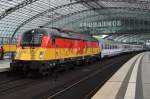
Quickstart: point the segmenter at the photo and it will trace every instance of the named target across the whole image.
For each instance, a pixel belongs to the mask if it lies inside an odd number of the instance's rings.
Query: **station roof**
[[[117,40],[120,38],[123,37],[123,39],[128,38],[133,36],[136,38],[140,38],[140,40],[150,39],[149,33],[150,31],[149,26],[150,28],[150,0],[0,0],[0,37],[15,37],[19,34],[27,30],[41,26],[47,26],[54,27],[67,28],[72,29],[78,31],[93,33],[93,35],[101,33],[106,34],[112,33],[116,35],[112,35],[108,36]],[[89,24],[93,24],[104,25],[103,27],[90,27]],[[142,36],[138,36],[144,34],[148,35],[146,36],[148,37]],[[99,23],[93,23],[95,22],[101,22]],[[113,24],[119,24],[114,26]],[[108,26],[104,24],[106,24],[107,22]],[[88,23],[88,27],[84,27],[87,26]],[[128,35],[131,34],[133,35]]]

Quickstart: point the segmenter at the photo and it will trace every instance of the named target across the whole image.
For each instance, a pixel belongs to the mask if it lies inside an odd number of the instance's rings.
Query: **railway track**
[[[45,99],[49,97],[49,99],[71,99],[69,98],[78,99],[88,99],[98,88],[102,86],[107,79],[121,66],[118,66],[122,64],[125,62],[133,56],[135,55],[135,53],[133,54],[122,55],[120,56],[114,57],[110,59],[106,59],[100,62],[101,63],[89,64],[89,66],[85,66],[77,67],[76,69],[61,73],[59,73],[57,78],[51,77],[42,78],[36,79],[29,79],[25,78],[21,80],[21,79],[11,82],[8,81],[8,83],[0,85],[0,98],[3,99]],[[95,78],[96,84],[93,85],[95,86],[89,87],[83,85],[88,85],[93,81],[90,79]],[[100,77],[100,82],[96,81],[98,76]],[[84,86],[84,88],[83,88],[78,86]],[[71,96],[68,94],[71,94],[72,97],[68,97]],[[109,67],[112,67],[110,70]],[[89,88],[87,89],[83,89],[86,88]],[[79,92],[79,95],[76,95],[78,94]],[[107,78],[106,76],[107,74]]]
[[[9,79],[4,78],[7,80],[4,80],[0,81],[0,86],[4,84],[13,82],[14,81],[22,79],[20,77],[16,77],[14,78],[7,78]]]
[[[47,98],[48,99],[90,99],[90,98],[95,91],[96,93],[96,90],[104,84],[115,72],[116,71],[118,70],[119,66],[120,65],[124,63],[125,61],[126,60],[122,58],[117,60],[113,62],[111,63],[113,64],[106,65],[106,66],[96,70],[89,75],[88,75],[80,80],[67,87],[62,90],[59,91],[52,95]],[[91,90],[85,94],[85,92],[82,92],[79,90],[84,89],[82,91],[86,91],[87,89],[85,90],[85,88],[89,87],[89,85],[90,87],[92,83],[96,85],[93,86],[93,88],[90,88]],[[78,96],[78,95],[82,94],[80,93],[83,93],[83,96]],[[97,82],[96,84],[94,83],[93,82],[93,81]],[[100,79],[99,79],[99,77],[102,78],[104,79]],[[71,93],[74,92],[74,94]],[[101,76],[106,76],[104,77]],[[83,87],[80,86],[85,86]],[[71,95],[68,94],[70,93]],[[117,65],[118,63],[118,67]],[[107,74],[106,72],[107,70]],[[100,80],[100,82],[98,81]],[[93,80],[94,79],[96,80]],[[87,83],[88,82],[90,83]]]
[[[35,80],[27,79],[18,79],[14,80],[9,80],[4,82],[6,83],[2,82],[4,83],[0,83],[0,95],[3,95],[9,93],[13,91],[18,91],[16,90],[21,89],[26,86],[31,84],[31,83],[35,82]]]
[[[100,67],[95,68],[90,72],[89,73],[84,75],[84,77],[82,74],[82,79],[78,80],[72,80],[72,82],[66,82],[68,83],[61,86],[62,88],[58,87],[60,88],[55,88],[55,89],[51,91],[50,89],[47,94],[41,94],[34,98],[39,99],[46,99],[48,96],[48,99],[87,99],[91,97],[96,91],[98,89],[111,77],[114,72],[118,70],[119,67],[120,69],[120,66],[133,56],[136,54],[132,54],[128,56],[126,56],[126,55],[122,57],[120,57],[116,59],[116,58],[115,56],[113,61],[113,59],[110,59],[110,61],[106,59],[107,60],[104,60],[102,65],[100,69]],[[85,94],[82,94],[81,97],[77,97],[81,95],[79,94],[82,93],[80,90],[86,91],[88,89],[84,89],[84,88],[86,88],[89,86],[85,86],[83,85],[86,85],[86,83],[83,82],[89,79],[90,78],[96,74],[100,75],[98,76],[104,78],[102,79],[98,82],[97,82],[96,86],[93,86],[93,88],[91,88],[89,92],[85,92]],[[84,86],[83,88],[83,89],[83,90],[79,88],[78,89],[78,90],[71,90],[77,87],[74,86],[77,86]],[[112,67],[110,66],[114,67],[114,69],[109,69],[111,70],[107,73],[105,73],[108,68],[108,67]],[[102,74],[98,74],[100,73],[102,72],[104,73]],[[80,85],[80,83],[82,83],[82,82],[84,83],[83,84]],[[115,66],[117,67],[115,68],[114,66]],[[117,65],[118,63],[118,66],[115,65]],[[102,66],[107,66],[105,67]],[[95,65],[97,65],[96,63]],[[105,72],[103,72],[104,70]],[[88,83],[87,85],[89,85]],[[101,70],[98,70],[99,69]],[[94,71],[96,72],[93,72]],[[63,90],[60,90],[61,89]],[[50,95],[47,95],[48,94]],[[62,95],[63,94],[65,95]],[[42,97],[43,96],[45,97]]]

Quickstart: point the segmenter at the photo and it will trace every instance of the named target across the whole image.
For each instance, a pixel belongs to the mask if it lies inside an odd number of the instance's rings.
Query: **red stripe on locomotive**
[[[41,48],[42,47],[55,48],[53,47],[57,48],[55,47],[60,48],[79,48],[83,50],[86,46],[88,48],[92,47],[90,48],[95,48],[99,47],[98,42],[94,41],[90,41],[78,40],[74,40],[73,38],[73,40],[65,38],[58,38],[60,37],[55,38],[55,42],[54,43],[55,43],[53,46],[53,44],[52,38],[48,37],[49,36],[44,36],[42,40]]]

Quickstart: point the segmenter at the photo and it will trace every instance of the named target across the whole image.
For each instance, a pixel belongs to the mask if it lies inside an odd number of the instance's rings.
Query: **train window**
[[[102,49],[105,49],[105,47],[103,43],[102,45]]]
[[[36,30],[30,30],[24,33],[22,36],[23,40],[22,38],[22,45],[25,46],[40,46],[42,41],[42,37],[45,35],[47,35],[47,32],[43,30],[38,30],[34,29]]]
[[[106,49],[110,49],[111,46],[110,45],[106,46],[109,48]]]
[[[118,49],[118,46],[116,44],[116,49]]]
[[[109,45],[109,49],[113,49],[113,45]]]
[[[108,49],[108,45],[106,43],[105,48],[106,49]]]
[[[103,44],[103,49],[105,49],[105,44]]]
[[[109,45],[109,49],[112,49],[112,45]]]
[[[109,48],[106,49],[110,49],[111,46],[110,45],[106,46]]]

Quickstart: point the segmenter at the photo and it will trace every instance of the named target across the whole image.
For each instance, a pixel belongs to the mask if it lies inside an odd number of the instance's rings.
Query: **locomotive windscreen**
[[[39,30],[35,29],[34,30],[30,30],[24,33],[22,39],[22,46],[26,46],[39,47],[41,46],[42,38],[44,35],[47,35],[47,32],[43,30]]]

